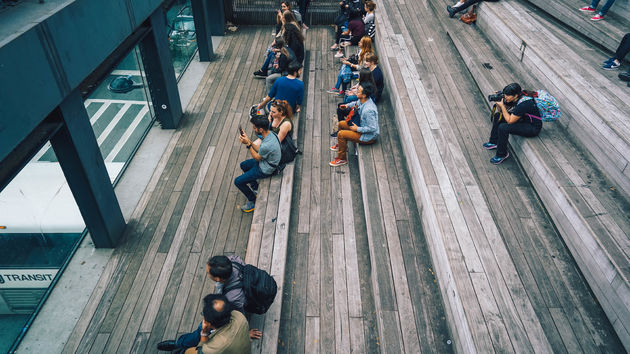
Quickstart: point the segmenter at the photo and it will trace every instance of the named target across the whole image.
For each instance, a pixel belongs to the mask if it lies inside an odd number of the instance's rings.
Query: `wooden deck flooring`
[[[271,28],[244,27],[224,38],[216,52],[220,57],[210,65],[187,110],[187,114],[168,147],[127,228],[124,243],[116,249],[65,347],[63,352],[88,352],[154,353],[158,342],[192,330],[200,322],[200,299],[215,288],[205,274],[204,264],[211,255],[230,254],[245,256],[252,217],[237,209],[246,200],[232,184],[239,172],[238,163],[247,157],[234,134],[239,123],[246,127],[248,106],[262,99],[264,83],[251,78],[270,39]],[[303,154],[297,159],[289,233],[289,241],[278,351],[290,353],[311,352],[379,352],[364,215],[356,157],[345,167],[334,169],[327,166],[332,157],[330,131],[337,98],[324,92],[333,85],[339,65],[329,50],[333,34],[329,27],[309,29],[307,36],[306,104],[302,109],[298,140]],[[528,293],[522,295],[530,298],[554,349],[566,347],[566,351],[605,348],[612,331],[566,249],[520,170],[513,163],[500,170],[487,164],[487,156],[479,152],[478,143],[485,137],[483,128],[466,119],[484,112],[482,105],[471,93],[475,90],[465,70],[445,67],[457,59],[452,47],[437,57],[430,46],[419,46],[423,72],[429,72],[431,66],[445,70],[434,78],[436,98],[445,99],[453,82],[462,82],[457,100],[448,101],[453,109],[462,110],[454,136],[462,147],[488,202]],[[390,105],[380,103],[381,137],[373,149],[383,160],[395,212],[413,314],[405,314],[413,323],[423,352],[447,352],[451,349],[439,291],[424,238]],[[442,44],[449,42],[436,23],[419,24],[412,16],[425,11],[415,3],[386,2],[420,39],[430,36]],[[514,220],[501,210],[516,204],[524,213]],[[517,191],[504,198],[499,188],[510,186]]]

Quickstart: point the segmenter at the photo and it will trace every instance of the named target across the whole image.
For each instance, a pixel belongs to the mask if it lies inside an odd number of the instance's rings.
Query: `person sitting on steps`
[[[282,142],[286,136],[291,136],[293,133],[293,115],[292,110],[287,101],[281,100],[275,100],[270,103],[269,124],[269,129],[273,131],[277,135],[280,142]],[[262,139],[256,139],[253,143],[255,147],[259,147]]]
[[[239,135],[239,139],[249,152],[253,158],[244,161],[239,165],[244,173],[234,180],[234,184],[247,197],[247,203],[240,207],[242,211],[248,213],[254,211],[259,179],[270,177],[276,171],[281,159],[281,151],[280,142],[275,134],[269,131],[269,121],[267,117],[256,116],[251,119],[255,133],[262,141],[259,147],[254,146],[252,142],[246,134]]]
[[[496,165],[501,163],[510,156],[507,148],[508,140],[510,134],[528,137],[534,137],[538,135],[542,127],[542,121],[535,100],[524,96],[523,91],[518,83],[511,83],[502,90],[503,98],[495,105],[499,109],[492,118],[492,128],[489,141],[483,144],[483,147],[488,150],[497,149],[496,155],[490,159],[491,163]]]
[[[344,120],[339,121],[338,126],[338,135],[337,133],[338,144],[331,146],[331,151],[337,151],[337,157],[328,164],[334,167],[341,166],[347,164],[347,142],[350,141],[363,145],[374,144],[379,135],[378,112],[376,106],[370,97],[374,94],[375,88],[371,83],[367,82],[359,86],[357,94],[359,100],[340,107],[341,108],[353,108],[358,109],[358,113],[360,120],[360,124],[349,123]]]

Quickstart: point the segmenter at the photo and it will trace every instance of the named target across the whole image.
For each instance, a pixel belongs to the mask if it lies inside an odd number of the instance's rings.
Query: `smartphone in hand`
[[[240,124],[239,123],[238,130],[239,135],[244,136],[245,136],[245,133]]]

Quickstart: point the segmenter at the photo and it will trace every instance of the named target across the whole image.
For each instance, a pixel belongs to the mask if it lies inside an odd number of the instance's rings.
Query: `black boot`
[[[176,341],[172,340],[167,340],[158,343],[157,348],[160,351],[172,351],[180,348],[176,345]]]

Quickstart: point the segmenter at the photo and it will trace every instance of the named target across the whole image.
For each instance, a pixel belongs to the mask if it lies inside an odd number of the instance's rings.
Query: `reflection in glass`
[[[190,0],[178,0],[167,10],[166,15],[169,33],[169,46],[176,76],[179,80],[179,78],[195,54],[197,47],[195,28],[190,4]]]

